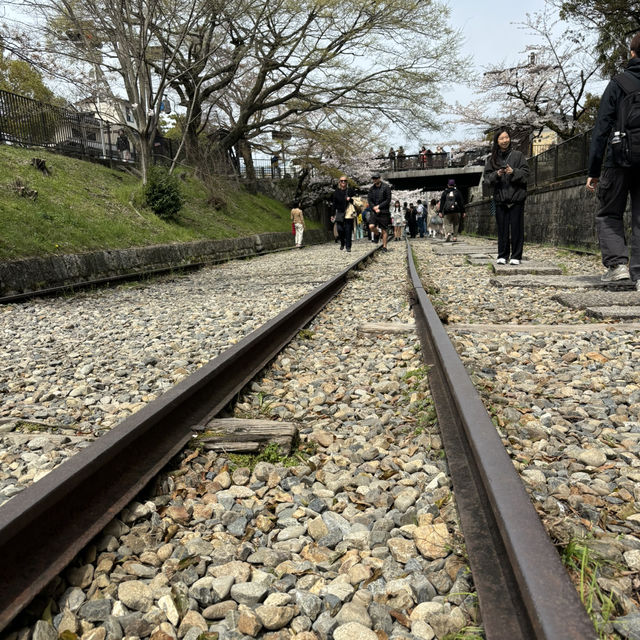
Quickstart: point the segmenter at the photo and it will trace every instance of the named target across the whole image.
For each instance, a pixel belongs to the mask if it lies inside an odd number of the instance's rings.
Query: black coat
[[[625,94],[619,84],[611,79],[602,96],[595,125],[591,137],[588,168],[588,176],[596,178],[600,177],[604,157],[604,167],[614,167],[618,166],[609,151],[609,143],[612,136],[617,119],[618,111],[618,106],[623,99]],[[632,58],[628,63],[625,72],[640,80],[640,58]]]
[[[349,199],[353,197],[354,193],[353,189],[349,188],[343,189],[337,188],[334,192],[332,198],[332,205],[336,222],[342,222],[345,218],[345,214]]]
[[[464,200],[461,192],[455,187],[449,187],[442,192],[440,202],[440,208],[439,210],[443,215],[447,213],[464,213],[465,209]],[[456,203],[456,207],[455,211],[444,211],[445,203],[448,192],[454,189],[454,194]]]
[[[496,203],[505,204],[512,204],[525,201],[527,194],[527,182],[529,175],[529,166],[523,153],[517,150],[509,148],[506,152],[499,150],[497,156],[497,165],[490,154],[486,162],[483,174],[485,183],[489,185]],[[512,167],[513,173],[500,176],[496,171],[508,165]]]
[[[372,207],[376,205],[379,207],[379,212],[389,214],[391,202],[391,189],[389,185],[382,182],[378,188],[375,184],[369,189],[367,198],[370,206]]]

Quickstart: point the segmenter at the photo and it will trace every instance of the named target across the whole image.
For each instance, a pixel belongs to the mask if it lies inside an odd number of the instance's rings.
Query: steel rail
[[[540,520],[508,455],[485,407],[420,281],[410,248],[407,242],[409,275],[414,289],[413,310],[426,364],[430,366],[429,381],[451,475],[463,533],[478,597],[485,632],[488,640],[588,640],[597,638],[596,632],[560,559]]]
[[[350,272],[368,259],[376,249],[372,250],[345,269],[208,363],[41,479],[0,507],[0,631],[5,628],[30,601],[74,559],[77,555],[193,437],[192,428],[202,424],[222,410],[236,395],[344,286]]]

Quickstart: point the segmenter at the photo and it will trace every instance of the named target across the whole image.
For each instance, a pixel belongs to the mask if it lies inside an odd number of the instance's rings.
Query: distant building
[[[64,119],[57,128],[55,135],[55,144],[68,153],[72,153],[76,150],[83,155],[89,155],[99,157],[120,157],[117,148],[117,140],[121,131],[129,131],[138,129],[132,106],[128,101],[116,98],[105,99],[92,95],[81,100],[74,105],[77,112],[77,117]]]
[[[532,156],[543,152],[556,145],[559,141],[557,133],[545,127],[538,135],[532,138],[530,155]]]

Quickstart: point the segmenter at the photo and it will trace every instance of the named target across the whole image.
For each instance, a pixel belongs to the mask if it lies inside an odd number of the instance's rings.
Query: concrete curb
[[[106,250],[75,254],[38,257],[0,263],[0,298],[58,287],[70,287],[91,282],[145,273],[255,256],[263,253],[292,247],[294,243],[292,233],[281,232],[260,234],[244,237],[216,240],[207,240],[166,245],[156,245],[119,250]],[[333,237],[327,230],[305,230],[304,239],[306,244],[321,244]]]

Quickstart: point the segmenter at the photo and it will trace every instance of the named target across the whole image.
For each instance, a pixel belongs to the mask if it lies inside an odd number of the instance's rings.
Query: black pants
[[[524,239],[524,202],[515,203],[509,207],[505,204],[496,202],[496,218],[498,238],[498,258],[509,260],[510,257],[514,259],[521,260],[523,251]]]
[[[341,221],[337,222],[338,231],[338,235],[340,240],[341,247],[346,247],[346,249],[350,250],[352,246],[353,229],[354,219],[353,218],[349,219],[345,219]]]
[[[619,168],[605,168],[598,186],[597,191],[599,206],[596,216],[596,225],[603,263],[606,268],[629,263],[631,278],[634,282],[640,280],[640,170],[633,168],[629,169]],[[629,193],[631,197],[632,222],[631,229],[631,258],[630,262],[625,235],[623,216]]]

